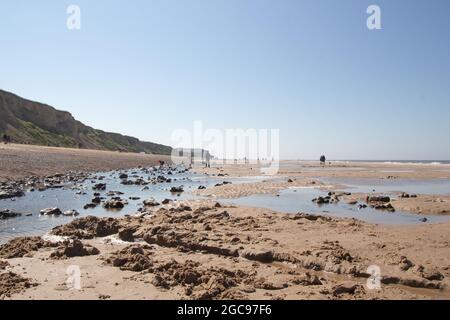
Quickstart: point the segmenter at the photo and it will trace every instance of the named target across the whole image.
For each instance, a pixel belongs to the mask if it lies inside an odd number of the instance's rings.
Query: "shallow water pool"
[[[342,218],[354,218],[371,223],[380,224],[395,224],[399,225],[408,224],[422,224],[425,223],[419,220],[425,217],[428,219],[427,223],[434,223],[450,221],[450,216],[442,216],[420,215],[397,211],[393,213],[374,209],[369,207],[361,209],[358,209],[357,205],[350,205],[342,201],[338,203],[318,205],[311,200],[319,196],[326,196],[327,192],[311,187],[304,187],[302,188],[292,188],[281,191],[278,195],[266,194],[253,195],[235,199],[226,199],[221,201],[234,204],[247,206],[267,208],[276,211],[290,213],[306,212],[304,213],[327,215]]]

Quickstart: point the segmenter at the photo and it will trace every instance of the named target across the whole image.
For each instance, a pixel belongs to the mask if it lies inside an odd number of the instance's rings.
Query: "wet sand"
[[[414,172],[409,171],[411,165],[396,165],[394,170],[407,169],[399,174],[391,172],[391,165],[369,164],[361,169],[361,163],[323,169],[311,163],[310,167],[289,164],[282,166],[279,175],[258,183],[229,184],[197,191],[211,199],[205,200],[171,202],[162,206],[152,207],[128,217],[114,218],[83,217],[63,226],[53,229],[51,237],[17,239],[0,247],[0,297],[7,299],[450,299],[450,242],[449,223],[428,224],[409,226],[392,226],[369,224],[353,219],[342,219],[305,213],[285,214],[266,209],[218,203],[214,195],[230,198],[257,193],[275,193],[289,186],[321,185],[321,178],[332,176],[347,177],[350,170],[352,177],[386,179],[402,174],[406,178],[438,179],[450,175],[440,166],[414,166]],[[259,176],[260,170],[250,165],[230,166],[194,169],[226,181],[236,176]],[[65,284],[68,278],[67,269],[75,265],[81,272],[81,290],[71,289]],[[424,214],[431,208],[420,194],[416,198],[400,199],[414,207],[419,203]],[[431,202],[441,210],[448,209],[448,202]],[[379,275],[371,276],[373,270],[379,270]]]
[[[137,217],[106,220],[83,218],[75,225],[67,225],[53,230],[54,234],[80,239],[84,246],[90,245],[98,249],[98,254],[88,256],[60,257],[63,252],[71,252],[66,244],[44,246],[36,251],[26,246],[27,239],[16,243],[13,250],[3,247],[0,256],[16,255],[20,257],[4,259],[9,265],[6,270],[37,285],[4,297],[15,299],[281,299],[449,299],[450,258],[448,224],[439,224],[408,227],[385,227],[365,224],[351,219],[340,219],[303,215],[287,215],[257,208],[224,206],[219,207],[214,203],[185,203],[187,208],[175,210],[168,208],[151,210]],[[68,278],[66,271],[69,266],[78,266],[81,273],[81,290],[69,290],[65,283]],[[380,290],[367,285],[369,267],[376,265],[380,271]],[[96,238],[100,229],[102,236],[111,236]],[[16,251],[23,247],[25,251]]]

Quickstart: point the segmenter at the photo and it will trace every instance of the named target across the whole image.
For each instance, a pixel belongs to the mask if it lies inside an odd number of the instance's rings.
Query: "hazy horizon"
[[[330,159],[355,160],[412,160],[441,161],[450,159],[450,60],[450,44],[448,40],[450,3],[446,1],[395,1],[303,1],[215,1],[195,0],[187,2],[165,1],[140,1],[123,7],[119,1],[98,1],[94,3],[83,0],[74,3],[68,1],[31,3],[22,1],[1,4],[0,8],[5,14],[0,23],[2,49],[0,88],[30,100],[38,101],[71,113],[78,120],[97,129],[134,136],[141,140],[174,146],[170,135],[179,128],[191,129],[194,121],[201,120],[206,128],[225,130],[230,128],[255,129],[280,129],[280,159],[317,159],[323,153]],[[381,8],[382,30],[369,30],[366,25],[367,7],[375,3]],[[81,8],[81,30],[68,30],[66,26],[66,8],[72,3]]]

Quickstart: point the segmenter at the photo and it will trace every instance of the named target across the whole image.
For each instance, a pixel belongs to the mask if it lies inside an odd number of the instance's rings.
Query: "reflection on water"
[[[371,223],[382,224],[418,224],[423,223],[419,219],[426,217],[430,223],[445,222],[450,220],[450,216],[439,216],[419,215],[401,212],[390,213],[370,208],[358,209],[357,205],[350,205],[342,201],[338,203],[318,205],[310,200],[319,196],[326,196],[327,192],[314,188],[306,188],[292,188],[281,191],[278,195],[266,195],[268,194],[253,195],[236,199],[227,199],[222,201],[239,205],[268,208],[275,211],[290,213],[294,213],[303,212],[311,214],[320,214],[343,218],[354,218]]]
[[[434,179],[430,180],[408,179],[379,179],[357,178],[324,178],[323,181],[327,183],[334,184],[344,185],[348,187],[346,190],[355,193],[364,193],[379,192],[383,193],[406,192],[412,194],[443,195],[450,194],[450,179]]]

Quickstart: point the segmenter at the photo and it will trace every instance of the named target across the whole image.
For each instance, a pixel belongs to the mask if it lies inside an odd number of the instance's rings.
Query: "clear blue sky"
[[[69,111],[82,122],[100,129],[132,135],[143,139],[171,145],[171,132],[177,128],[191,128],[194,120],[203,120],[207,128],[279,128],[281,136],[281,157],[286,158],[316,158],[323,153],[334,159],[450,159],[450,0],[389,0],[307,0],[169,0],[115,1],[107,0],[37,1],[5,0],[0,2],[0,88]],[[66,29],[66,7],[75,3],[81,7],[82,28],[78,32]],[[366,9],[371,3],[381,6],[382,30],[371,31],[366,28]]]

